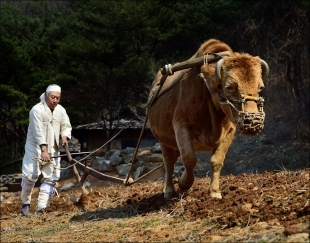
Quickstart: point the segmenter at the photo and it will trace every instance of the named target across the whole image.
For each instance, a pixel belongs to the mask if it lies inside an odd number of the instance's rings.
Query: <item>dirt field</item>
[[[39,215],[34,214],[30,217],[24,217],[19,214],[21,203],[18,194],[12,195],[1,203],[1,242],[105,242],[160,242],[175,241],[200,242],[309,242],[310,203],[309,180],[310,168],[296,172],[289,171],[273,172],[258,174],[243,174],[239,176],[221,176],[222,199],[212,199],[207,194],[209,183],[209,178],[196,179],[192,188],[186,193],[179,192],[179,197],[168,201],[164,201],[162,191],[163,181],[140,183],[127,187],[120,185],[111,185],[107,182],[100,181],[90,176],[85,180],[91,183],[89,195],[82,195],[79,188],[75,187],[69,191],[61,191],[59,197],[54,196],[51,201],[51,205],[47,213]],[[35,189],[31,211],[35,209],[38,188]],[[59,187],[69,182],[74,182],[74,178],[60,183]],[[74,203],[69,199],[74,196],[79,200]]]

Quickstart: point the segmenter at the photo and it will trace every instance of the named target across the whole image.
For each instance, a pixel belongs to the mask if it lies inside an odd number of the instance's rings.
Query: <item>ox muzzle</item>
[[[249,136],[253,136],[262,131],[263,127],[264,127],[265,113],[263,110],[264,97],[255,97],[244,95],[240,95],[242,96],[238,99],[234,98],[227,98],[222,96],[219,91],[220,103],[221,105],[225,105],[229,106],[230,113],[231,119],[235,121],[236,124],[240,130],[242,134]],[[253,101],[257,103],[258,108],[258,112],[246,112],[244,108],[245,104],[249,101]],[[231,108],[232,108],[238,113],[237,117],[233,115]],[[241,104],[241,110],[237,109],[235,105],[233,104]]]

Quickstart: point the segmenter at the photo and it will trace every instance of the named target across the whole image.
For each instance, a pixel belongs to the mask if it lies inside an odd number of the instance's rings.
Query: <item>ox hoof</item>
[[[179,189],[182,191],[187,191],[191,188],[192,184],[193,183],[189,184],[183,183],[180,179],[178,182]]]
[[[222,196],[220,192],[210,192],[210,196],[213,198],[223,199],[222,198]]]
[[[164,192],[164,200],[168,200],[174,198],[172,197],[176,196],[176,192],[174,191],[170,191],[168,192]]]

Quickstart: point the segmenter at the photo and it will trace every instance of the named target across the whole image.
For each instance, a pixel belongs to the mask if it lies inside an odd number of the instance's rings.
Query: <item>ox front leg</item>
[[[164,197],[165,199],[169,199],[173,197],[176,193],[174,188],[172,175],[173,175],[175,163],[179,156],[179,152],[166,146],[161,144],[161,148],[162,150],[164,163],[165,169],[165,180],[163,192],[164,192]]]
[[[211,181],[209,189],[209,195],[214,198],[219,198],[221,199],[222,197],[219,185],[220,173],[223,166],[224,161],[226,154],[233,139],[235,133],[235,129],[231,129],[228,133],[226,137],[223,141],[218,148],[213,151],[213,155],[211,157],[211,166],[212,172]]]
[[[223,162],[225,157],[225,155],[223,156],[219,153],[216,152],[212,155],[211,160],[211,167],[212,173],[210,186],[209,191],[209,195],[214,198],[222,198],[221,193],[219,186],[220,173],[223,166]]]

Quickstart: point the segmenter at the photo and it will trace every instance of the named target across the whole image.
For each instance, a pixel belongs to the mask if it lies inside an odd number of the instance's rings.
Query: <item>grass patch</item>
[[[26,230],[24,233],[25,236],[29,236],[36,237],[44,235],[44,236],[48,236],[53,234],[61,230],[65,230],[69,229],[70,223],[63,223],[65,224],[55,225],[57,226],[51,225],[50,227],[41,229],[40,228],[32,230]]]

